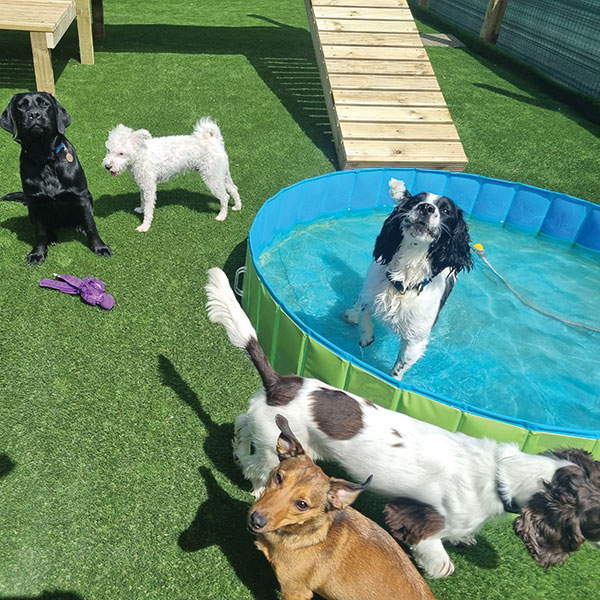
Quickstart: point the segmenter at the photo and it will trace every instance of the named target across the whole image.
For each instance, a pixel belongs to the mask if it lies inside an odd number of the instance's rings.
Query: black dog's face
[[[52,95],[46,92],[28,92],[14,95],[9,104],[0,117],[0,126],[23,142],[43,137],[64,134],[66,128],[70,123],[70,117],[67,111],[56,100]]]
[[[428,193],[421,193],[407,199],[402,208],[405,215],[401,225],[405,234],[422,241],[430,243],[438,239],[443,232],[448,233],[454,231],[460,215],[457,207],[449,198]]]

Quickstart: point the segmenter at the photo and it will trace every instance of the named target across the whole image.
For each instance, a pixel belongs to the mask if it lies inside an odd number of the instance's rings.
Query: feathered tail
[[[211,268],[208,272],[208,282],[205,288],[207,296],[207,310],[209,319],[216,323],[220,323],[224,326],[231,343],[237,347],[243,349],[248,353],[262,380],[267,394],[274,388],[280,378],[269,362],[258,341],[256,332],[249,319],[236,299],[228,281],[226,274],[219,268]]]
[[[195,127],[194,125],[193,135],[206,139],[213,137],[220,141],[221,143],[225,143],[224,142],[220,129],[214,120],[207,116],[202,118],[196,122]]]

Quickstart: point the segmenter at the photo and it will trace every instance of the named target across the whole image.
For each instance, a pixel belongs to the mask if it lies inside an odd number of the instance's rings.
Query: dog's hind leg
[[[232,179],[230,174],[228,173],[226,177],[225,186],[226,190],[233,199],[234,203],[232,210],[237,211],[241,210],[242,205],[237,186],[234,183]]]
[[[220,202],[221,207],[216,219],[218,221],[223,221],[227,217],[229,196],[226,190],[225,184],[221,181],[217,183],[207,178],[203,178],[209,190]]]
[[[155,180],[140,186],[141,194],[141,206],[143,210],[144,217],[141,225],[135,229],[139,232],[148,232],[152,222],[156,200],[156,192],[157,188]]]

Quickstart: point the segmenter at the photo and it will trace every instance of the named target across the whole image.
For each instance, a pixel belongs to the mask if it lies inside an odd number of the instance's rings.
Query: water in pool
[[[403,383],[434,392],[457,401],[505,415],[542,424],[584,429],[600,429],[600,334],[571,327],[526,308],[475,256],[476,269],[462,273],[434,328],[426,353],[404,377]],[[357,297],[370,262],[374,241],[389,210],[356,211],[298,226],[286,234],[278,236],[259,258],[262,272],[281,302],[309,327],[342,349],[386,373],[390,371],[398,351],[398,339],[379,323],[375,323],[375,343],[363,350],[359,347],[357,330],[344,322],[340,315]],[[469,218],[471,241],[482,243],[492,265],[527,299],[544,309],[568,319],[600,328],[600,312],[597,307],[600,284],[600,260],[547,240],[507,230],[498,225]]]

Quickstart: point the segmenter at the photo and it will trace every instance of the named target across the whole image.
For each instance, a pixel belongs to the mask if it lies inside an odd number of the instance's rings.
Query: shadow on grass
[[[15,463],[11,460],[9,456],[5,454],[0,454],[0,478],[4,477],[10,473],[15,467]]]
[[[217,424],[204,409],[197,395],[179,374],[170,360],[163,355],[158,355],[158,361],[159,377],[164,385],[172,389],[196,414],[205,427],[207,434],[204,444],[204,450],[214,466],[234,484],[243,488],[247,485],[239,469],[233,461],[231,446],[231,441],[233,437],[233,423]]]
[[[253,547],[253,537],[246,529],[247,515],[250,504],[231,497],[223,490],[209,469],[201,466],[199,470],[205,484],[207,500],[201,504],[194,519],[188,528],[180,534],[178,542],[180,548],[186,552],[194,552],[215,545],[219,547],[242,582],[257,600],[276,600],[277,581],[268,563],[260,551]]]
[[[167,190],[158,190],[155,212],[155,217],[160,217],[160,207],[172,205],[184,206],[201,213],[218,214],[220,207],[220,203],[216,198],[206,193],[178,188]],[[104,195],[94,201],[94,216],[101,218],[107,217],[117,212],[126,212],[138,216],[141,224],[142,215],[134,212],[134,208],[140,206],[140,193],[134,192],[125,194],[119,194],[112,196]],[[230,201],[230,209],[232,204]]]
[[[248,15],[270,25],[246,27],[225,27],[159,24],[128,24],[106,25],[106,35],[104,40],[96,42],[96,51],[111,53],[159,53],[225,55],[244,55],[258,75],[275,95],[303,131],[334,165],[336,160],[327,111],[310,33],[306,29],[290,26],[258,15]]]
[[[57,591],[43,591],[39,596],[4,596],[0,597],[0,600],[84,600],[81,596],[73,592]]]

